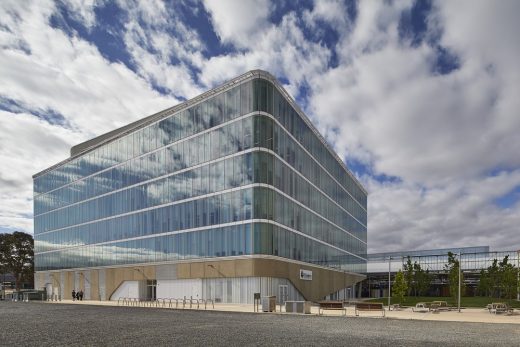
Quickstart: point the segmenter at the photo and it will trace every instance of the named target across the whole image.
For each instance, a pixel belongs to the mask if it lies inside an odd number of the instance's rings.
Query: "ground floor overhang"
[[[331,268],[274,256],[255,255],[234,257],[184,260],[179,262],[124,265],[108,267],[59,270],[36,272],[35,277],[35,288],[49,287],[58,289],[60,297],[70,300],[73,289],[88,292],[87,298],[94,300],[109,300],[120,286],[127,281],[159,281],[224,279],[262,278],[285,279],[297,290],[305,300],[316,301],[345,288],[352,287],[366,277],[360,274],[347,272]]]

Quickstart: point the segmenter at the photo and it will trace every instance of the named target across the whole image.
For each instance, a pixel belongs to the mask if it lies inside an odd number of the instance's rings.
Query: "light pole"
[[[5,298],[5,274],[3,268],[2,270],[2,278],[0,294],[0,299],[4,300]]]
[[[460,306],[461,296],[461,253],[459,250],[458,268],[458,311],[460,314],[461,310]]]
[[[520,301],[520,250],[517,250],[517,301]]]
[[[367,272],[368,288],[368,297],[369,299],[372,298],[371,285],[371,280],[369,275]]]
[[[388,308],[390,311],[391,295],[391,260],[393,258],[389,257],[389,261],[388,276]]]

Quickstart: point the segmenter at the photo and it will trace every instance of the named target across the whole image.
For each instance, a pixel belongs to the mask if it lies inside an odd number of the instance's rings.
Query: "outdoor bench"
[[[319,303],[318,301],[319,307],[319,315],[322,315],[324,310],[339,310],[343,311],[343,315],[346,315],[346,309],[342,301],[320,301]]]
[[[384,307],[382,303],[356,303],[355,310],[356,317],[357,316],[359,316],[359,312],[362,311],[379,311],[381,312],[383,317],[385,316],[385,311]]]
[[[449,307],[446,301],[434,301],[430,304],[432,308],[436,308],[439,311],[443,311],[445,310],[450,311],[451,309],[451,307]]]

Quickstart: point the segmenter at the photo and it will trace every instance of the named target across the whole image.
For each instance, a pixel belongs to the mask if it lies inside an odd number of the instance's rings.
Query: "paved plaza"
[[[462,308],[460,313],[455,309],[436,313],[432,312],[415,312],[409,307],[398,310],[385,310],[385,317],[389,318],[409,320],[453,321],[458,322],[491,323],[503,323],[520,324],[520,310],[516,310],[511,314],[490,314],[486,308]],[[206,306],[210,310],[230,312],[253,313],[255,310],[253,304],[230,304],[218,303],[213,305],[209,304]],[[111,306],[120,306],[135,305],[136,303],[129,303],[114,301],[78,301],[65,300],[52,303],[61,304],[90,305]],[[151,305],[166,308],[190,308],[188,299],[184,307],[180,299],[177,304],[173,301],[169,302],[160,301]],[[359,316],[366,317],[376,318],[382,316],[380,312],[361,312]],[[324,315],[329,316],[343,316],[343,311],[330,311],[325,311]],[[351,317],[355,316],[355,311],[354,306],[348,306],[346,310],[347,317]],[[311,306],[311,314],[318,315],[318,306]],[[284,311],[284,306],[276,305],[277,312]],[[149,303],[142,303],[138,304],[148,307]],[[205,307],[201,303],[200,310]],[[196,304],[193,304],[193,308],[196,308]]]
[[[0,302],[0,339],[2,345],[31,346],[65,345],[70,346],[120,346],[143,345],[155,346],[172,345],[241,346],[248,345],[269,346],[273,345],[336,346],[346,345],[369,346],[436,346],[440,345],[459,346],[517,346],[520,339],[520,326],[516,324],[469,323],[462,322],[360,317],[339,317],[332,314],[328,316],[276,314],[257,314],[246,312],[232,312],[225,310],[192,310],[111,306],[107,305],[91,305],[86,302],[81,303],[9,302]],[[513,317],[520,320],[520,316]]]

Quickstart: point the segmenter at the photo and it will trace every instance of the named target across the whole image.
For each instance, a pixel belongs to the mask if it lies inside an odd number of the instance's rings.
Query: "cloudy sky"
[[[293,96],[369,191],[369,252],[459,246],[490,245],[493,249],[513,250],[520,249],[520,40],[519,1],[364,1],[358,2],[314,1],[185,1],[181,4],[158,1],[105,1],[101,0],[35,1],[1,0],[0,13],[0,232],[20,230],[32,233],[32,174],[66,158],[72,145],[184,101],[249,70],[260,68],[273,73]]]

